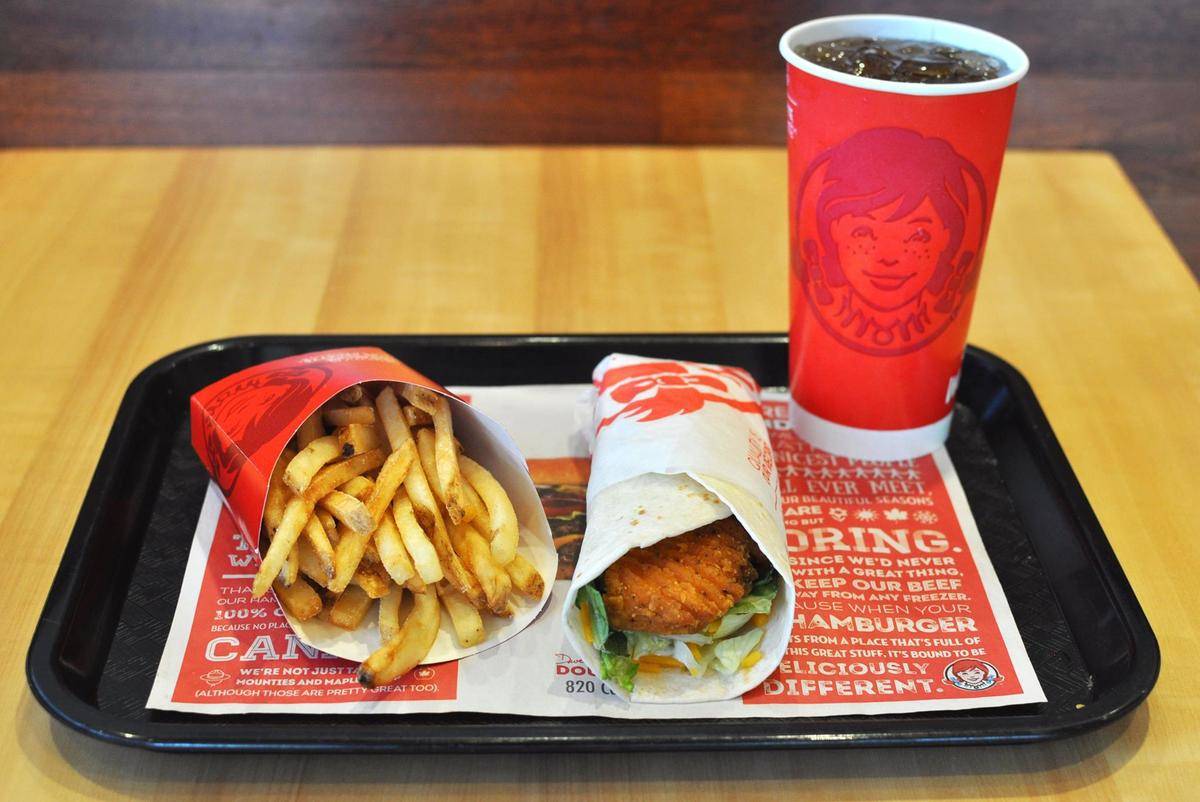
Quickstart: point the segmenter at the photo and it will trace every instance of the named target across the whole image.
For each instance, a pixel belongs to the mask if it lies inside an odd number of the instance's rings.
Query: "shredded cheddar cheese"
[[[740,668],[743,669],[749,668],[756,664],[763,656],[760,651],[753,651],[744,658],[740,664]]]
[[[769,613],[757,613],[752,616],[750,620],[752,625],[756,627],[763,627],[767,624],[769,617]]]
[[[581,628],[585,638],[589,644],[594,644],[595,640],[590,615],[590,608],[588,602],[582,602],[579,609]]]

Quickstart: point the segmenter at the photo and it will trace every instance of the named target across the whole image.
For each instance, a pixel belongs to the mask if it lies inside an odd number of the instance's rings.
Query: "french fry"
[[[394,501],[392,511],[403,546],[411,559],[416,572],[425,583],[437,582],[443,578],[444,573],[433,545],[415,518],[411,501],[405,493],[398,493]]]
[[[350,495],[364,503],[370,496],[374,487],[374,482],[370,479],[364,476],[357,476],[352,479],[341,486],[339,490],[344,493]]]
[[[314,509],[314,513],[318,518],[330,542],[331,546],[336,547],[337,543],[338,535],[336,528],[336,519],[325,509]]]
[[[322,585],[332,577],[333,571],[333,560],[334,550],[324,526],[318,515],[314,513],[309,519],[305,525],[303,533],[306,541],[310,548],[314,558],[318,560],[324,574]]]
[[[339,393],[338,398],[349,404],[357,404],[363,398],[364,392],[361,385],[354,385]]]
[[[371,494],[365,503],[374,520],[379,521],[390,505],[396,493],[409,471],[416,457],[416,449],[411,441],[389,455],[380,469]]]
[[[487,510],[492,528],[490,543],[491,553],[496,563],[502,566],[507,564],[515,557],[519,536],[519,529],[515,511],[511,501],[503,488],[490,472],[466,456],[460,456],[458,460],[463,474],[470,485],[479,493]]]
[[[344,629],[351,630],[357,629],[366,615],[373,601],[362,588],[355,586],[350,586],[342,593],[331,607],[329,615],[330,622]]]
[[[253,581],[252,594],[253,598],[261,598],[279,575],[308,518],[311,514],[311,507],[300,498],[293,498],[287,503],[280,524],[271,540],[267,551]]]
[[[494,562],[488,542],[469,523],[450,527],[450,537],[455,550],[477,579],[485,595],[489,610],[498,615],[503,615],[507,609],[507,602],[512,586],[511,580],[506,572]]]
[[[441,480],[440,469],[437,453],[436,436],[433,430],[427,428],[417,430],[416,436],[419,458],[422,468],[442,505],[448,514],[453,503],[446,492]],[[473,503],[473,499],[478,499],[478,495],[467,494],[467,483],[460,480],[458,485],[462,492],[457,507],[460,519],[457,523],[472,522],[482,514],[486,514],[486,509],[481,501]],[[451,515],[451,522],[456,523]]]
[[[383,443],[374,424],[352,424],[338,428],[335,435],[342,446],[342,455],[349,456],[382,447]]]
[[[289,448],[284,450],[276,462],[269,480],[267,496],[265,502],[263,520],[268,532],[272,536],[282,520],[284,511],[289,497],[288,490],[283,481],[283,474],[287,465],[295,455],[294,451]]]
[[[453,524],[464,523],[467,519],[467,504],[463,488],[464,480],[459,467],[455,445],[449,404],[445,398],[437,396],[435,408],[431,412],[434,424],[435,452],[438,480],[444,494],[443,503]]]
[[[449,614],[460,646],[466,648],[482,642],[486,635],[483,622],[479,613],[463,595],[444,583],[439,583],[437,589],[443,605]]]
[[[356,477],[382,466],[386,456],[381,449],[362,453],[339,462],[328,465],[316,474],[308,487],[304,492],[304,498],[310,503],[314,504],[326,495]]]
[[[327,408],[323,410],[323,418],[326,424],[336,427],[354,424],[373,424],[375,420],[375,414],[373,408],[366,406],[351,406],[345,407]]]
[[[380,518],[374,534],[376,545],[381,563],[389,575],[397,584],[402,585],[415,574],[416,570],[403,543],[402,538],[391,511],[386,509]]]
[[[343,455],[342,447],[335,436],[325,436],[312,441],[288,463],[283,476],[284,483],[297,494],[302,494],[310,484],[317,472],[328,463]]]
[[[509,563],[504,565],[504,569],[512,581],[513,588],[523,595],[532,599],[537,600],[541,598],[545,589],[544,580],[535,567],[518,552]]]
[[[322,420],[321,410],[317,410],[308,417],[301,425],[296,433],[297,445],[302,449],[306,447],[313,441],[326,435]]]
[[[412,591],[415,593],[425,592],[427,585],[418,574],[414,574],[404,585],[404,588]]]
[[[403,587],[393,587],[388,594],[380,599],[379,606],[379,630],[382,643],[387,643],[398,636],[400,628],[399,611],[403,598]]]
[[[279,576],[279,580],[286,586],[290,586],[298,580],[300,571],[299,556],[298,550],[295,545],[288,554]]]
[[[463,483],[467,512],[465,522],[472,522],[484,537],[490,540],[493,535],[490,517],[483,499],[468,481]]]
[[[309,542],[305,539],[300,539],[297,544],[295,549],[299,556],[300,572],[318,585],[323,588],[327,586],[330,577],[326,574],[325,567],[315,553]]]
[[[376,411],[392,450],[399,450],[404,442],[412,440],[411,432],[402,415],[394,390],[391,386],[386,386],[377,395],[374,403]]]
[[[417,385],[407,384],[402,387],[401,395],[406,401],[434,417],[439,400],[444,400],[440,395],[431,390]]]
[[[436,638],[440,622],[440,607],[436,592],[431,588],[422,593],[414,593],[414,601],[412,609],[402,624],[396,637],[386,643],[359,666],[358,681],[367,688],[387,683],[405,674],[417,665],[428,654]]]
[[[340,593],[347,588],[358,569],[368,542],[371,538],[371,534],[354,531],[348,527],[341,529],[339,543],[335,550],[334,561],[334,573],[328,584],[328,588],[331,592]]]
[[[364,535],[369,534],[374,528],[374,521],[365,505],[355,497],[340,491],[333,491],[325,496],[320,500],[319,505],[333,515],[333,517],[355,532]]]
[[[392,586],[390,579],[373,568],[368,568],[360,565],[351,579],[350,586],[356,586],[364,590],[369,597],[373,599],[381,598],[387,594]]]
[[[429,413],[415,406],[409,405],[402,408],[402,412],[408,425],[413,428],[424,426],[431,426],[433,423],[433,418]]]
[[[461,593],[479,610],[488,609],[487,599],[480,582],[467,568],[462,558],[456,553],[446,526],[439,513],[435,513],[433,530],[428,534],[436,552],[446,580]]]
[[[271,586],[283,607],[293,617],[302,621],[309,620],[321,612],[322,608],[321,598],[306,581],[295,581],[291,586],[284,586],[281,581],[275,580]]]

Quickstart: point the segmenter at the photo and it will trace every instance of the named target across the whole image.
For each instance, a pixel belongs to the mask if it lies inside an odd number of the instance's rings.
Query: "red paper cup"
[[[1016,87],[1028,68],[1028,58],[1015,44],[983,30],[942,20],[894,15],[854,15],[817,19],[791,28],[779,41],[787,63],[791,315],[789,360],[792,426],[800,436],[822,450],[857,458],[883,460],[905,459],[928,453],[942,444],[948,432],[980,266],[1008,134]],[[974,83],[916,84],[862,78],[830,70],[802,59],[795,51],[813,43],[852,35],[933,41],[1000,57],[1009,69],[998,78]]]

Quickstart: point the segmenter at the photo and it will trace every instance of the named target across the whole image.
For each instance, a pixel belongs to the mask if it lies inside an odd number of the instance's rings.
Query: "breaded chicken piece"
[[[614,629],[673,635],[697,633],[725,613],[748,592],[758,575],[753,563],[758,549],[735,517],[731,516],[695,530],[659,542],[645,549],[633,549],[604,571],[602,595],[610,624]]]

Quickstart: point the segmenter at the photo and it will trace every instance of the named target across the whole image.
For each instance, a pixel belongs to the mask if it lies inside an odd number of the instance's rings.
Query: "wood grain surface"
[[[226,0],[186,4],[164,0],[0,0],[0,146],[467,143],[771,144],[783,142],[784,66],[775,46],[782,31],[805,19],[867,10],[944,17],[983,27],[1017,41],[1031,56],[1032,70],[1020,89],[1013,125],[1013,145],[1046,148],[1097,148],[1115,152],[1194,270],[1200,271],[1200,61],[1194,54],[1200,7],[1195,0],[1062,0],[1044,4],[1025,0],[874,0],[869,9],[849,0],[453,0],[396,3],[389,0]]]
[[[780,149],[600,148],[247,149],[6,151],[0,154],[0,304],[0,532],[5,543],[0,578],[9,595],[0,643],[0,708],[9,712],[0,737],[1,796],[15,799],[120,798],[271,799],[283,798],[720,799],[1193,798],[1200,781],[1200,702],[1195,678],[1200,659],[1195,581],[1200,571],[1196,477],[1200,472],[1200,294],[1174,250],[1111,156],[1099,153],[1013,152],[1005,167],[970,340],[1011,360],[1029,377],[1161,641],[1164,671],[1147,704],[1103,731],[1059,743],[1022,747],[727,754],[523,755],[484,757],[159,755],[100,744],[53,722],[31,697],[22,673],[25,649],[121,395],[138,369],[173,349],[213,338],[256,332],[573,332],[782,330],[786,324],[785,158]]]

